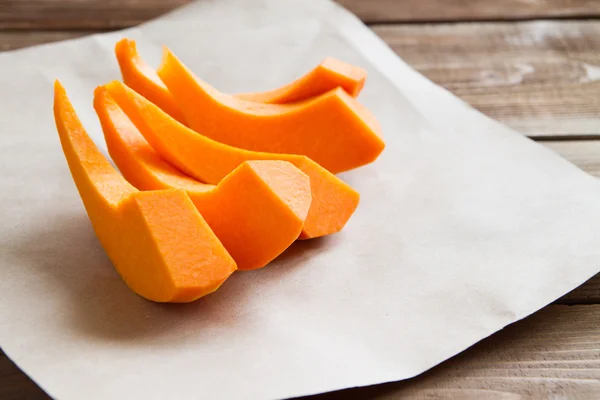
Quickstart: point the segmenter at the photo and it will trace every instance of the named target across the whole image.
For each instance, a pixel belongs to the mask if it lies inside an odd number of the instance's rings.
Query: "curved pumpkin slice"
[[[295,81],[278,89],[265,92],[240,94],[236,97],[251,101],[272,104],[284,104],[302,101],[321,95],[340,86],[352,97],[357,97],[364,86],[367,75],[365,70],[333,58],[326,58],[323,62],[307,74]],[[175,100],[154,69],[143,60],[137,50],[135,41],[125,38],[116,43],[115,52],[124,82],[130,87],[157,105],[178,121],[185,123],[184,119]]]
[[[118,81],[114,81],[104,86],[148,142],[160,156],[187,174],[201,181],[209,183],[217,183],[244,162],[250,160],[282,160],[290,162],[309,176],[312,195],[312,202],[300,238],[307,239],[331,234],[341,230],[353,213],[359,203],[359,195],[351,187],[316,163],[305,156],[254,152],[236,148],[214,141],[187,128],[170,117],[159,108],[134,91]]]
[[[80,122],[62,86],[56,81],[55,86],[54,109],[55,120],[62,147],[74,180],[95,231],[113,264],[128,286],[136,293],[150,300],[160,302],[189,302],[215,291],[236,269],[235,263],[183,190],[166,190],[147,192],[139,192],[124,179],[110,164],[99,151]]]
[[[179,61],[169,50],[165,49],[165,55],[158,73],[178,104],[190,128],[205,136],[222,143],[248,150],[306,155],[334,174],[356,168],[374,161],[386,146],[379,135],[380,127],[372,114],[340,88],[336,89],[316,98],[300,103],[286,105],[262,104],[240,99],[221,93],[200,80]]]
[[[286,104],[303,101],[326,93],[338,87],[342,88],[345,91],[352,97],[356,98],[364,86],[367,76],[367,72],[363,69],[333,58],[326,58],[324,61],[307,74],[295,81],[279,88],[270,91],[255,93],[247,93],[235,95],[241,99],[268,104]]]
[[[239,270],[249,270],[263,267],[283,252],[299,237],[311,203],[310,182],[308,176],[286,161],[248,161],[243,163],[215,186],[201,183],[185,175],[160,158],[104,88],[100,87],[95,92],[94,105],[102,126],[110,155],[127,180],[140,190],[151,190],[175,188],[185,189],[193,203],[236,262]]]

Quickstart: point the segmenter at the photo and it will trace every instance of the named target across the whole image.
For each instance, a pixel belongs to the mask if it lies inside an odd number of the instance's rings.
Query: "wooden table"
[[[339,0],[348,8],[360,16],[403,58],[421,72],[484,112],[549,147],[591,174],[600,177],[600,0]],[[515,324],[487,339],[460,355],[413,380],[361,389],[353,389],[314,397],[320,399],[372,398],[458,398],[462,399],[499,398],[600,398],[600,274],[582,286],[529,318]],[[7,50],[135,25],[187,2],[181,0],[0,0],[0,50]],[[0,352],[0,399],[40,399],[48,397]]]

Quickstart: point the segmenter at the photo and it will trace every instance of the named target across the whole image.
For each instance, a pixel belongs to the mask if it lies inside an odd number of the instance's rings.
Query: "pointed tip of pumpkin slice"
[[[125,49],[129,47],[134,48],[136,47],[136,43],[135,40],[124,37],[116,42],[115,47],[115,49]]]
[[[108,92],[105,86],[97,86],[94,90],[94,99],[99,98],[105,96]]]
[[[177,60],[177,58],[167,46],[162,46],[162,55],[160,63],[156,71],[156,72],[160,78],[161,77],[161,73],[169,64],[173,62],[174,59]]]
[[[137,53],[137,49],[136,42],[128,38],[123,38],[116,42],[114,50],[115,51],[115,55],[119,64],[122,69],[123,65],[123,62],[127,60],[131,57],[132,53],[135,54]]]
[[[114,91],[112,90],[117,90],[125,86],[125,84],[117,80],[113,80],[103,85],[97,87],[95,90],[97,90],[102,88],[107,90],[110,92]]]
[[[67,93],[64,87],[60,81],[56,79],[53,86],[54,94],[54,109],[55,113],[58,109],[65,108],[70,108],[71,106],[70,102],[68,99]]]

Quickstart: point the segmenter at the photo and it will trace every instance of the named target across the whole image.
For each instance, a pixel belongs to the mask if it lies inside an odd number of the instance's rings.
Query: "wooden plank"
[[[451,398],[470,399],[499,399],[596,398],[600,388],[600,305],[582,306],[563,306],[555,305],[547,307],[530,317],[506,328],[461,354],[418,377],[407,381],[347,390],[303,398],[307,400],[338,400],[351,398],[388,399],[447,399]],[[48,398],[42,391],[2,354],[0,354],[0,398],[7,400],[23,398],[39,400]]]
[[[3,0],[0,4],[0,29],[11,29],[44,30],[48,29],[71,30],[80,29],[87,30],[94,29],[107,30],[133,26],[159,16],[177,7],[190,2],[190,0],[44,0]]]
[[[482,0],[339,0],[339,2],[368,23],[412,21],[505,20],[543,18],[587,17],[600,16],[600,3],[596,0],[506,0],[499,1]],[[136,25],[192,1],[190,0],[28,0],[3,0],[0,4],[0,29],[34,29],[38,30],[51,29],[113,29]]]
[[[90,31],[48,31],[44,32],[28,31],[14,31],[4,32],[0,31],[0,51],[13,50],[30,46],[47,43],[76,38],[88,34],[95,32]]]
[[[538,21],[515,23],[472,23],[425,25],[401,25],[375,26],[374,30],[402,57],[415,68],[435,82],[443,86],[488,115],[530,136],[539,137],[600,137],[600,21]]]
[[[544,18],[588,17],[600,15],[600,2],[595,0],[457,0],[337,0],[364,20],[371,23],[382,22],[466,21],[489,20],[514,20]]]

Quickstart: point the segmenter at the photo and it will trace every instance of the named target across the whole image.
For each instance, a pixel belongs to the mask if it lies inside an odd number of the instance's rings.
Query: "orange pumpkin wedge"
[[[380,136],[380,127],[372,114],[344,91],[338,88],[320,96],[300,103],[282,105],[257,103],[221,93],[197,77],[178,60],[169,50],[165,49],[164,61],[158,70],[158,75],[168,88],[182,112],[189,127],[199,133],[219,142],[247,150],[306,155],[332,173],[337,173],[353,169],[374,161],[386,146]]]
[[[235,263],[183,190],[168,190],[140,192],[128,183],[112,166],[100,152],[87,133],[76,114],[62,85],[57,80],[54,91],[54,116],[62,147],[73,178],[97,236],[121,277],[134,292],[147,299],[158,302],[189,302],[215,291],[236,269]]]
[[[326,93],[338,87],[342,88],[346,92],[351,96],[356,98],[363,88],[367,77],[367,72],[362,68],[348,64],[342,61],[329,57],[308,73],[295,81],[276,89],[269,91],[254,93],[237,94],[236,97],[250,101],[268,104],[286,104],[300,102]]]
[[[331,234],[340,231],[358,206],[359,194],[340,179],[307,157],[296,155],[256,152],[240,149],[217,142],[195,132],[176,121],[154,104],[120,82],[114,81],[105,86],[111,96],[130,119],[147,141],[161,157],[188,175],[202,182],[216,184],[246,160],[282,160],[290,162],[309,176],[312,195],[312,202],[300,238],[307,239]]]
[[[283,104],[297,102],[321,95],[333,89],[340,87],[353,97],[357,97],[363,88],[367,75],[366,70],[333,58],[326,58],[323,62],[301,78],[280,88],[265,92],[240,94],[236,96],[246,100],[271,104]],[[115,52],[124,83],[157,105],[174,118],[183,123],[184,119],[175,100],[154,69],[141,58],[134,40],[125,38],[116,43]]]
[[[297,239],[301,232],[311,203],[310,181],[307,175],[287,161],[272,160],[262,161],[246,161],[240,165],[215,186],[198,182],[179,171],[160,158],[104,88],[100,87],[95,90],[94,105],[102,126],[110,155],[125,178],[137,188],[143,190],[151,190],[175,188],[185,189],[193,203],[236,262],[239,270],[249,270],[263,267],[279,255]]]

